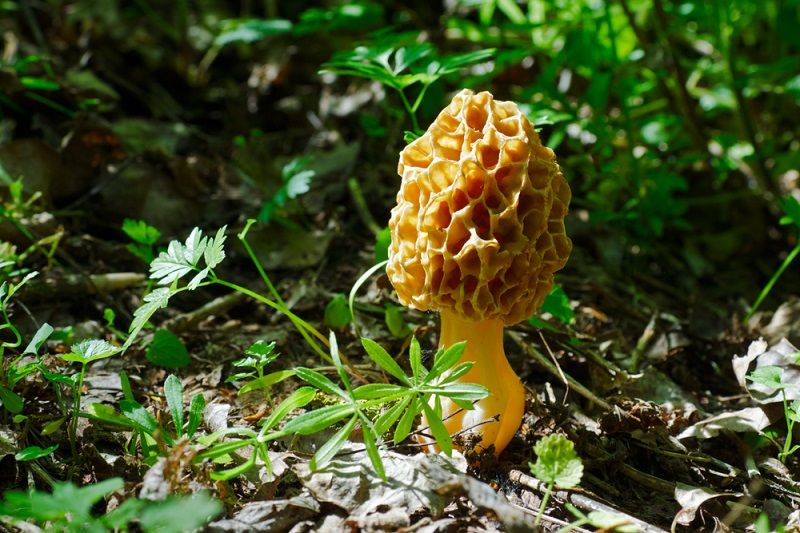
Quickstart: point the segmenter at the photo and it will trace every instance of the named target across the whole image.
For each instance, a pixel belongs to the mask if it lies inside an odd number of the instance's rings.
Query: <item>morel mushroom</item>
[[[493,446],[497,455],[504,449],[521,424],[525,399],[524,387],[506,359],[503,346],[503,328],[526,319],[536,311],[552,287],[554,273],[564,266],[573,247],[563,225],[572,193],[550,148],[543,146],[536,131],[514,102],[496,101],[489,92],[460,91],[426,131],[401,152],[398,171],[403,180],[389,224],[392,239],[387,272],[401,302],[411,308],[441,312],[440,347],[445,348],[459,341],[468,341],[461,361],[474,361],[474,366],[459,381],[483,384],[491,394],[477,403],[474,410],[460,412],[456,405],[444,400],[442,416],[451,435],[472,428],[480,437],[479,450]]]

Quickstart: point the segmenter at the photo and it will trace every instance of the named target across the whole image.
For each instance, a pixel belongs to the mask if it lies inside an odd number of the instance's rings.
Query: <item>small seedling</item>
[[[247,356],[233,362],[233,366],[240,368],[252,368],[252,370],[238,373],[228,378],[226,382],[250,380],[238,390],[240,395],[260,389],[264,390],[268,404],[272,407],[273,403],[269,388],[274,384],[284,380],[294,375],[294,370],[283,370],[264,375],[265,367],[275,361],[279,355],[275,350],[275,342],[269,342],[259,340],[243,352]]]
[[[574,444],[561,434],[552,434],[541,439],[534,448],[537,458],[536,463],[529,463],[530,470],[535,477],[547,485],[547,489],[543,498],[533,527],[538,528],[554,487],[569,489],[579,484],[583,474],[583,465],[581,460],[577,455],[574,449]]]
[[[761,366],[746,376],[751,381],[778,391],[780,391],[786,423],[787,430],[785,439],[782,446],[778,445],[779,449],[778,459],[784,464],[790,456],[800,449],[800,444],[793,444],[794,425],[800,421],[800,399],[796,399],[790,403],[787,398],[786,389],[797,389],[800,385],[795,383],[788,383],[783,381],[784,370],[781,366]]]
[[[156,228],[149,225],[143,220],[135,220],[126,218],[123,222],[122,229],[133,242],[128,244],[126,248],[133,254],[149,264],[155,258],[155,245],[161,236],[160,231]]]

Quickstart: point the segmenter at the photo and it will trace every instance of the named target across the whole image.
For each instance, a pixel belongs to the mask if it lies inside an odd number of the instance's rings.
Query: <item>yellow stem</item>
[[[452,435],[475,426],[474,432],[481,437],[479,448],[487,448],[493,444],[496,455],[502,452],[521,424],[524,411],[525,391],[518,377],[507,361],[503,346],[503,321],[498,319],[478,321],[466,320],[450,310],[443,310],[441,314],[440,348],[446,348],[459,341],[468,341],[461,361],[474,361],[474,365],[470,371],[459,379],[460,382],[481,384],[490,391],[490,395],[476,404],[474,410],[453,414],[460,408],[445,399],[442,403],[445,425]],[[499,421],[485,422],[498,415]]]

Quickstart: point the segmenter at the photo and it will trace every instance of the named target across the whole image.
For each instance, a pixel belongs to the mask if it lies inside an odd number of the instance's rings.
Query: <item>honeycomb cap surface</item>
[[[401,152],[398,168],[402,181],[389,223],[392,238],[387,273],[402,303],[415,309],[436,311],[450,309],[469,320],[500,319],[509,325],[525,320],[536,311],[552,287],[554,273],[564,266],[573,246],[565,233],[564,220],[572,194],[551,149],[544,146],[532,125],[514,102],[496,101],[490,93],[461,90],[438,116],[422,137],[413,141]]]

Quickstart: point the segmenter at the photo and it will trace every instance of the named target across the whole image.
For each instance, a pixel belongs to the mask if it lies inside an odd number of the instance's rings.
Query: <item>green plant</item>
[[[579,484],[583,474],[583,464],[574,449],[574,444],[561,434],[552,434],[542,438],[534,447],[537,458],[536,463],[529,463],[530,470],[535,477],[547,485],[546,491],[541,503],[534,526],[538,528],[550,497],[555,486],[566,489],[571,488]]]
[[[155,258],[155,245],[161,236],[161,232],[156,228],[147,224],[145,221],[126,218],[123,222],[122,230],[133,242],[128,244],[126,247],[131,253],[149,264]]]
[[[783,381],[784,368],[770,365],[760,367],[747,375],[747,379],[753,382],[777,391],[780,391],[787,430],[783,445],[781,445],[773,441],[779,449],[778,458],[781,462],[785,463],[790,456],[800,449],[800,444],[793,444],[793,437],[794,425],[800,421],[800,398],[789,403],[786,393],[786,389],[796,389],[800,388],[800,384],[794,383],[788,383]]]
[[[183,389],[180,379],[171,373],[164,382],[164,394],[173,428],[168,428],[164,422],[160,422],[143,406],[134,399],[130,391],[129,385],[125,387],[125,398],[120,403],[120,410],[123,416],[138,433],[138,440],[141,445],[143,455],[147,461],[151,461],[159,455],[163,455],[166,450],[157,445],[162,442],[167,449],[173,447],[181,438],[193,439],[203,419],[203,412],[205,408],[205,398],[199,393],[193,396],[189,404],[188,412],[184,415],[184,404]],[[137,440],[133,440],[130,447],[135,447]]]
[[[409,36],[388,34],[367,45],[359,46],[350,51],[337,52],[329,62],[323,65],[322,73],[328,72],[365,78],[377,81],[395,90],[401,99],[404,108],[411,120],[413,131],[405,133],[408,142],[422,134],[417,113],[430,86],[445,76],[459,71],[465,68],[490,59],[496,51],[491,48],[467,53],[441,56],[430,43],[411,42]],[[416,96],[411,102],[410,89],[418,85]]]
[[[246,356],[233,362],[233,366],[240,368],[252,368],[252,370],[238,373],[228,378],[226,382],[250,380],[239,389],[239,395],[263,388],[268,403],[272,408],[273,402],[269,389],[272,385],[294,375],[294,370],[281,370],[264,375],[264,368],[276,360],[279,354],[274,351],[277,343],[259,340],[244,351]]]
[[[258,221],[265,223],[270,222],[274,217],[277,210],[286,206],[288,200],[293,200],[306,193],[310,190],[311,181],[317,173],[308,167],[312,160],[312,156],[305,156],[293,159],[283,166],[281,172],[281,185],[263,204],[257,217]]]
[[[360,427],[365,448],[375,470],[382,477],[386,477],[379,450],[384,444],[383,436],[393,427],[392,441],[397,445],[410,435],[415,421],[423,413],[429,425],[430,435],[447,454],[452,452],[452,439],[442,423],[441,406],[432,407],[432,399],[448,398],[463,409],[471,409],[474,402],[484,398],[489,392],[482,386],[455,382],[472,367],[472,362],[457,363],[464,349],[464,342],[436,353],[432,367],[428,370],[422,364],[419,343],[413,338],[410,350],[412,376],[407,376],[396,362],[380,345],[364,337],[361,342],[369,357],[398,383],[370,383],[354,388],[339,355],[335,337],[331,335],[331,357],[343,388],[315,369],[300,367],[294,369],[294,375],[311,386],[300,388],[275,408],[259,432],[246,428],[232,428],[217,433],[203,440],[210,445],[209,449],[198,454],[197,460],[228,458],[231,452],[252,445],[256,451],[242,464],[226,471],[214,473],[215,478],[229,479],[249,470],[259,458],[270,468],[266,444],[280,438],[293,435],[309,435],[334,427],[339,427],[331,438],[317,450],[311,462],[312,469],[320,468],[334,457],[354,431]],[[287,421],[280,430],[275,429],[291,410],[307,405],[316,395],[318,391],[329,397],[328,405],[309,411]],[[231,435],[242,437],[231,441],[216,442]]]
[[[72,447],[73,455],[76,455],[76,441],[78,420],[81,413],[81,398],[86,370],[89,364],[116,355],[122,350],[104,340],[95,339],[93,340],[85,340],[71,346],[70,353],[58,355],[63,361],[81,364],[80,371],[75,374],[69,376],[51,373],[45,369],[43,365],[39,365],[39,369],[46,378],[54,383],[67,384],[71,389],[73,405],[72,406],[70,423],[68,427],[68,437]]]
[[[746,323],[758,309],[763,301],[772,289],[777,281],[780,277],[800,253],[800,202],[794,196],[787,196],[782,203],[784,215],[779,222],[782,225],[793,225],[797,242],[756,298],[751,308],[742,320]]]
[[[12,390],[21,379],[37,370],[37,363],[21,363],[24,356],[28,354],[36,355],[40,347],[54,329],[47,324],[43,325],[26,348],[23,353],[13,358],[6,358],[6,350],[18,348],[22,342],[22,338],[18,329],[12,324],[8,312],[9,305],[16,292],[38,273],[32,272],[25,276],[17,284],[6,282],[0,283],[0,317],[2,321],[0,325],[0,332],[9,331],[13,337],[13,340],[3,340],[0,344],[0,404],[7,411],[13,414],[21,413],[24,405],[24,399]]]
[[[26,226],[25,221],[42,210],[36,203],[42,198],[41,192],[35,192],[26,198],[22,179],[12,180],[0,164],[0,179],[8,187],[9,199],[0,203],[0,221],[5,221],[10,224],[31,243],[23,252],[17,252],[16,247],[8,243],[3,243],[0,256],[1,260],[0,267],[8,267],[14,265],[20,265],[27,258],[35,252],[41,253],[46,259],[49,265],[52,261],[64,232],[59,230],[49,235],[39,238]],[[24,269],[19,272],[9,272],[8,276],[26,272]]]
[[[166,250],[162,252],[150,263],[150,278],[162,287],[155,289],[144,297],[144,302],[134,313],[134,319],[130,325],[128,338],[123,346],[123,350],[131,346],[154,313],[168,305],[170,299],[177,294],[210,285],[220,285],[238,292],[272,308],[288,317],[313,350],[325,360],[331,361],[329,356],[320,346],[319,341],[326,345],[328,340],[312,326],[293,313],[285,304],[253,252],[246,240],[247,231],[255,221],[251,220],[238,236],[257,269],[273,298],[269,298],[252,290],[220,278],[214,269],[225,259],[225,227],[219,229],[213,237],[204,236],[200,229],[195,228],[185,242],[171,241]],[[185,286],[178,286],[178,282],[190,274],[194,274]]]
[[[20,525],[24,522],[31,522],[48,531],[67,532],[81,532],[128,531],[131,524],[137,524],[144,532],[179,532],[192,530],[205,524],[222,510],[222,504],[202,492],[191,496],[179,496],[160,501],[143,500],[131,498],[112,511],[101,516],[95,515],[91,510],[100,500],[123,488],[125,482],[120,478],[112,478],[97,483],[79,487],[71,483],[56,483],[51,493],[32,490],[28,492],[7,491],[0,502],[0,516],[8,518],[12,524]]]

